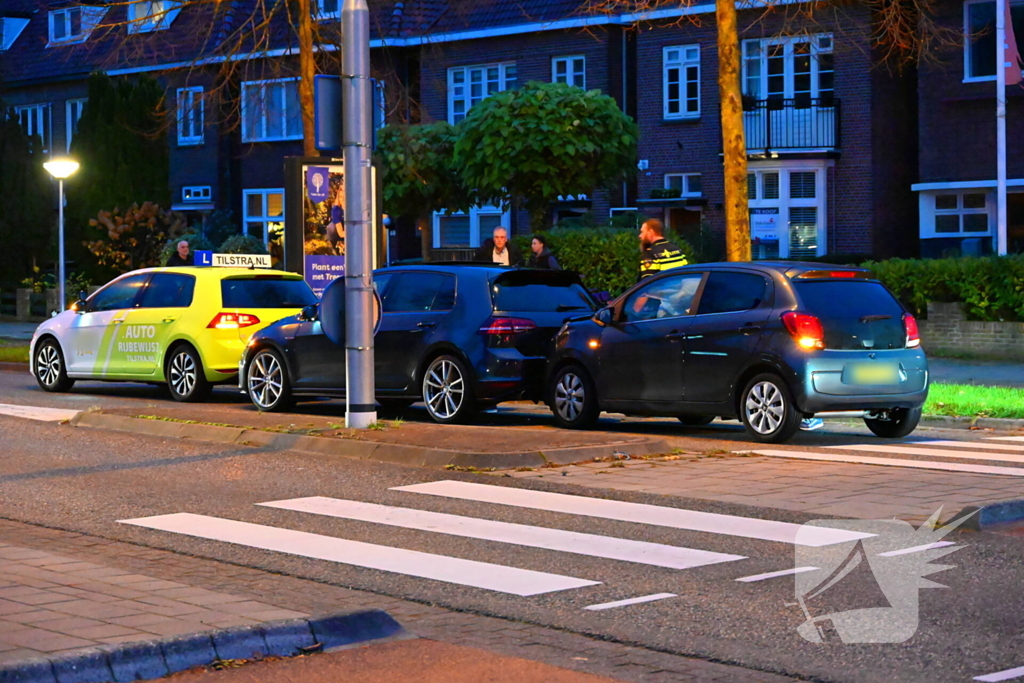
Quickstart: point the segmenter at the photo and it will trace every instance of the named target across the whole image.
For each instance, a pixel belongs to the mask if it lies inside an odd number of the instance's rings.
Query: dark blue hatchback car
[[[374,272],[374,281],[383,306],[380,325],[374,339],[377,401],[386,408],[399,409],[422,399],[432,419],[444,423],[466,421],[478,410],[503,401],[521,398],[542,399],[546,353],[556,332],[570,317],[593,313],[597,306],[575,272],[509,268],[486,264],[428,264],[388,267]],[[345,351],[329,340],[322,330],[317,312],[312,308],[301,315],[283,319],[253,336],[240,367],[240,385],[260,410],[283,410],[299,397],[345,396]]]
[[[574,428],[592,427],[602,410],[629,414],[675,416],[686,425],[704,425],[716,417],[739,418],[753,438],[770,443],[784,442],[797,432],[802,418],[840,413],[861,415],[872,432],[883,437],[904,437],[917,426],[928,390],[928,365],[920,343],[915,319],[877,279],[864,269],[816,263],[758,262],[700,264],[678,268],[641,282],[593,316],[571,321],[558,332],[550,367],[547,400],[559,425]]]

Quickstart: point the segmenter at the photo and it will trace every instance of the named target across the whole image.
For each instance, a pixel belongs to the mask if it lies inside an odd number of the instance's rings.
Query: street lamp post
[[[79,167],[78,162],[68,158],[57,158],[43,164],[45,169],[58,180],[59,188],[59,225],[58,244],[59,248],[58,261],[58,299],[61,312],[66,306],[65,283],[64,222],[64,204],[63,181],[77,171]]]

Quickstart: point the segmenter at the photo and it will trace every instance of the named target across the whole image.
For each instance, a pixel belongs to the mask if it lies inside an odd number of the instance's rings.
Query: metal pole
[[[350,428],[365,428],[376,422],[373,338],[372,239],[370,182],[372,125],[369,39],[369,12],[366,0],[344,0],[342,11],[342,77],[344,177],[346,227],[346,311],[346,425]]]
[[[58,302],[59,312],[62,312],[66,307],[65,280],[66,282],[65,269],[64,230],[64,204],[63,183],[63,179],[58,179],[59,191],[59,221],[58,244],[59,253],[58,258],[59,262],[58,267]]]
[[[996,0],[996,80],[997,86],[996,101],[997,151],[997,186],[996,190],[997,216],[997,255],[1007,255],[1007,219],[1006,186],[1007,177],[1006,160],[1006,63],[1005,46],[1006,40],[1005,21],[1007,0]]]

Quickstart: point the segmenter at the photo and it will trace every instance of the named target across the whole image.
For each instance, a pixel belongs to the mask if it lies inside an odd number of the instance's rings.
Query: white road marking
[[[825,447],[831,449],[867,452],[930,456],[965,459],[1024,463],[1024,455],[1020,455],[991,452],[940,449],[936,448],[924,448],[905,446],[894,446],[874,444],[868,445],[855,445],[831,446]]]
[[[677,569],[682,569],[746,559],[742,556],[571,531],[473,518],[441,513],[323,497],[310,497],[297,499],[260,503],[263,506],[362,521],[478,539]]]
[[[995,466],[972,465],[929,461],[908,460],[891,458],[877,458],[857,456],[850,456],[828,453],[815,453],[794,451],[772,450],[739,451],[740,452],[773,457],[856,464],[865,464],[948,471],[984,474],[991,474],[1011,476],[1024,476],[1024,469]]]
[[[611,602],[592,605],[583,608],[592,611],[597,611],[635,604],[650,602],[677,596],[676,594],[666,593],[659,593]]]
[[[985,441],[958,441],[937,440],[933,441],[929,441],[907,442],[907,445],[916,446],[940,446],[954,448],[978,448],[982,449],[1024,452],[1024,445],[998,444]]]
[[[1019,442],[1024,441],[1024,436],[1012,436],[1008,437],[987,437],[986,440],[1005,441],[1012,441]]]
[[[936,542],[887,552],[879,553],[878,556],[883,557],[890,557],[921,552],[926,550],[940,548],[955,545],[955,542],[945,541],[939,541],[941,542]]]
[[[874,536],[868,533],[822,527],[808,527],[798,524],[667,507],[508,487],[447,480],[392,488],[394,490],[593,517],[718,534],[774,541],[815,547],[851,541]]]
[[[31,406],[8,404],[0,404],[0,414],[18,417],[40,421],[55,422],[69,420],[76,416],[80,411]]]
[[[522,596],[527,596],[600,584],[599,582],[416,551],[347,540],[316,534],[187,513],[180,513],[119,521],[122,523],[305,557],[391,572]]]
[[[760,574],[739,578],[736,579],[737,582],[754,582],[763,580],[813,571],[816,571],[820,568],[807,566]]]
[[[1009,680],[1016,678],[1024,677],[1024,666],[976,677],[972,680],[988,683],[994,683]]]

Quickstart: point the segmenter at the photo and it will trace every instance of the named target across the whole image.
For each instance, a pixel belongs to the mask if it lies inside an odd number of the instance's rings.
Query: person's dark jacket
[[[661,272],[686,265],[687,260],[681,249],[677,245],[662,236],[643,250],[641,256],[640,271],[638,281]]]
[[[187,258],[184,259],[175,251],[168,260],[166,265],[169,267],[188,266],[194,266],[194,257],[192,253],[189,254]]]
[[[531,256],[529,266],[535,268],[541,269],[562,270],[551,250],[545,247],[540,254],[535,254]]]
[[[493,239],[488,238],[476,251],[474,257],[474,261],[490,263],[493,262],[493,256],[494,244]],[[509,253],[509,266],[522,266],[524,262],[521,251],[517,247],[512,244],[510,239],[506,244],[506,249]]]

